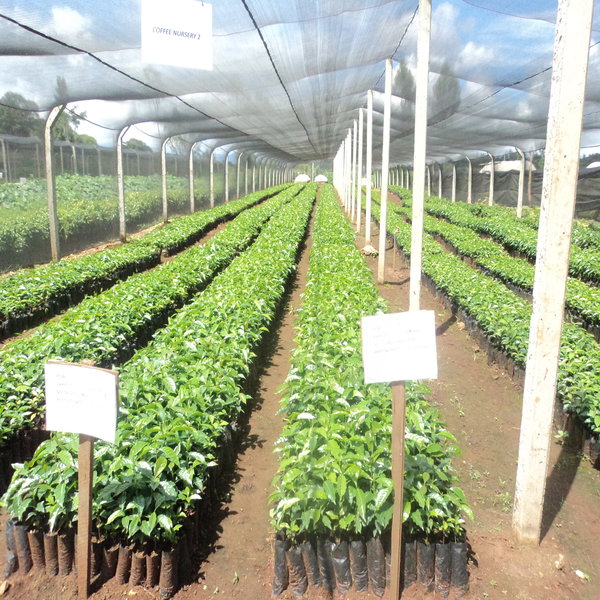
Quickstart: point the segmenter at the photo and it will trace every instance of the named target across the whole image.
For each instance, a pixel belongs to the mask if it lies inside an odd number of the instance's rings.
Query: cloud
[[[459,72],[464,71],[476,71],[487,67],[494,62],[496,57],[495,52],[491,47],[477,44],[473,42],[469,41],[461,50],[458,55],[457,60],[458,68]]]
[[[92,40],[92,19],[69,7],[63,6],[54,6],[51,11],[51,18],[47,27],[47,32],[54,37],[73,44],[80,44],[83,42],[88,42]]]

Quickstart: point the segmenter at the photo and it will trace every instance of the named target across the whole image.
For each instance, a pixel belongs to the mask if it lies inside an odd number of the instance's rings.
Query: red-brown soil
[[[436,311],[439,379],[430,383],[432,403],[438,406],[450,431],[454,432],[464,453],[455,462],[462,486],[474,510],[474,520],[467,522],[468,538],[473,551],[468,599],[553,600],[598,600],[600,594],[600,475],[584,459],[567,451],[557,442],[553,444],[547,486],[542,543],[538,546],[518,544],[510,527],[519,434],[522,388],[494,365],[488,365],[486,355],[468,335],[463,325],[426,290],[422,290],[421,307]],[[184,587],[173,597],[177,600],[239,599],[260,600],[271,598],[272,558],[272,532],[269,525],[268,497],[277,462],[272,446],[280,434],[282,424],[276,390],[287,374],[290,350],[293,346],[293,316],[299,305],[307,266],[307,252],[303,254],[295,284],[274,343],[276,351],[267,363],[231,484],[230,494],[223,502],[214,525],[216,536],[205,560],[200,565],[196,583]],[[77,598],[74,574],[64,578],[45,576],[32,570],[28,575],[13,574],[6,582],[10,585],[3,595],[10,600],[69,600]],[[405,261],[388,247],[385,283],[378,287],[393,311],[408,309],[408,269]],[[91,595],[92,600],[158,599],[158,591],[117,585],[112,580]],[[408,600],[434,598],[415,585],[401,595]],[[374,594],[350,592],[347,600],[374,600]],[[325,598],[313,590],[306,594],[306,599]],[[377,258],[367,257],[368,265],[376,272]],[[4,562],[4,537],[0,541],[0,565]],[[589,581],[579,578],[576,569],[590,577]],[[290,600],[293,596],[288,590],[280,598]],[[376,247],[377,231],[374,227],[372,244]],[[363,248],[365,239],[358,237],[357,244]]]

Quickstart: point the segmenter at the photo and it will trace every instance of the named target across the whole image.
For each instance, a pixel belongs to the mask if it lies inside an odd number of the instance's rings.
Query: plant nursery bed
[[[480,345],[470,336],[464,323],[423,287],[421,307],[436,311],[439,380],[430,382],[432,403],[440,410],[449,430],[456,436],[463,453],[454,463],[475,516],[466,523],[469,546],[469,591],[461,597],[468,600],[497,599],[526,600],[597,600],[600,594],[600,478],[586,459],[567,450],[557,442],[552,448],[541,546],[517,544],[512,532],[511,517],[519,433],[522,388],[504,370],[489,362]],[[263,372],[254,395],[254,406],[244,430],[234,469],[226,481],[220,501],[207,516],[206,545],[194,559],[194,576],[172,597],[176,600],[210,600],[222,599],[266,600],[272,597],[274,531],[270,527],[268,498],[278,462],[272,449],[282,430],[278,390],[288,373],[290,352],[294,345],[294,322],[304,286],[308,251],[303,252],[288,301],[272,340],[273,352],[264,359]],[[34,567],[27,574],[13,573],[0,591],[7,600],[75,600],[77,596],[75,575],[50,577]],[[393,311],[408,309],[408,268],[401,256],[388,249],[386,283],[378,287]],[[117,584],[114,578],[92,590],[91,600],[159,600],[158,587],[148,589],[141,585]],[[389,586],[380,597],[371,589],[361,593],[352,588],[344,594],[310,586],[303,597],[307,600],[373,600],[379,597],[390,600]],[[401,594],[404,600],[423,600],[437,597],[416,582]],[[0,566],[6,565],[5,520],[1,518]],[[296,598],[289,588],[278,597],[284,600]],[[377,257],[366,257],[367,263],[376,273]],[[458,590],[453,589],[448,598],[458,598]],[[362,248],[365,240],[359,236],[356,243]],[[5,576],[0,572],[0,587]]]

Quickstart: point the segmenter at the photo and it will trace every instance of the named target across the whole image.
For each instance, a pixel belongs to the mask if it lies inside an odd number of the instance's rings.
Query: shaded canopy
[[[413,150],[414,76],[416,61],[417,0],[222,0],[213,4],[213,70],[202,70],[147,63],[141,61],[141,2],[70,0],[5,0],[0,11],[0,97],[11,91],[35,103],[42,114],[56,104],[72,103],[113,140],[124,126],[135,124],[138,130],[158,139],[185,134],[188,141],[214,140],[214,146],[246,142],[243,146],[289,162],[332,159],[361,107],[366,106],[366,91],[374,89],[374,163],[378,163],[383,109],[384,60],[392,56],[394,63],[391,163],[411,163]],[[428,143],[428,159],[442,160],[485,150],[498,154],[513,146],[528,150],[543,148],[545,141],[556,2],[543,0],[534,3],[523,0],[449,0],[433,4]],[[600,57],[597,46],[600,29],[600,10],[595,11],[582,145],[597,145],[600,119]],[[176,1],[168,3],[176,11]]]

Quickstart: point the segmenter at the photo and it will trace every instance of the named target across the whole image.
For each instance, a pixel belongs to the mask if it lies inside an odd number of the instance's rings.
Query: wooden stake
[[[79,465],[78,476],[79,498],[78,515],[77,562],[78,595],[80,599],[87,599],[89,595],[90,576],[91,532],[92,483],[93,479],[93,458],[94,438],[80,433],[78,457]]]
[[[394,503],[392,524],[390,585],[391,591],[391,599],[396,600],[400,598],[401,586],[402,529],[403,513],[404,459],[405,451],[404,437],[405,431],[405,382],[392,382],[392,478],[394,489]]]

